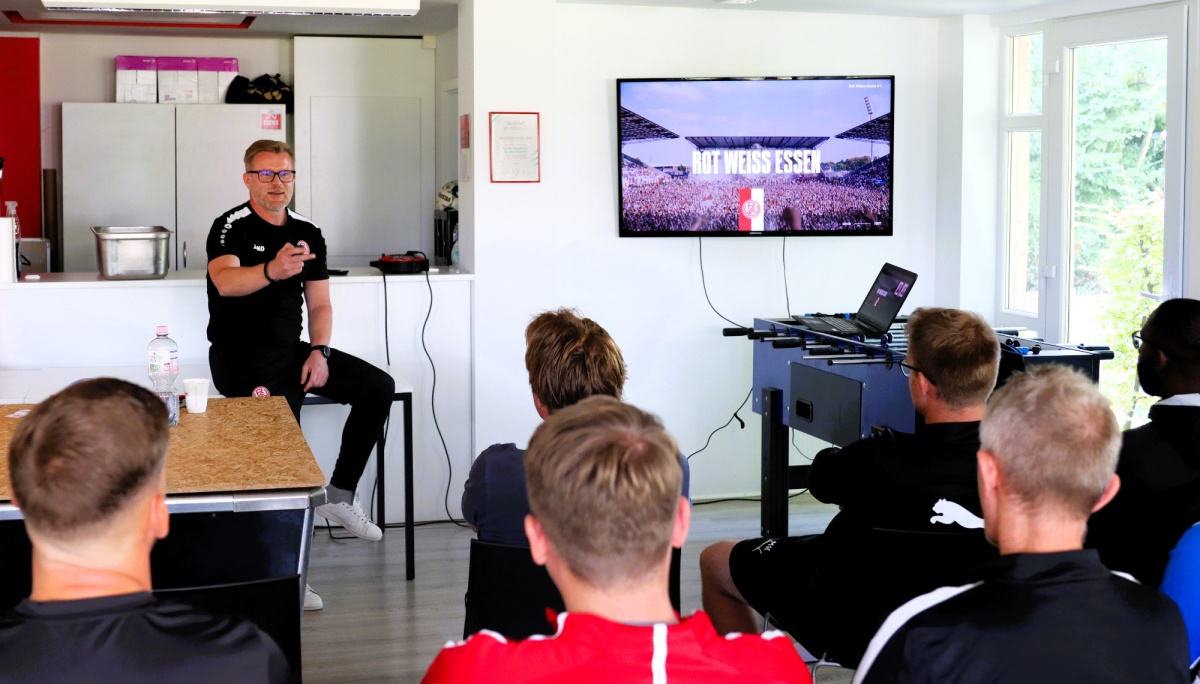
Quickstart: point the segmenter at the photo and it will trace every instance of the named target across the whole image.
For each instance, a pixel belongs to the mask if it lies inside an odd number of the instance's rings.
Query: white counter
[[[50,273],[23,275],[18,283],[0,282],[0,289],[20,288],[25,286],[68,287],[91,287],[99,285],[106,287],[174,287],[204,284],[206,271],[202,269],[171,270],[163,279],[109,280],[101,278],[99,272]],[[382,274],[376,268],[351,268],[346,276],[331,276],[331,283],[346,283],[381,282]],[[475,275],[464,272],[449,272],[448,267],[431,268],[429,276],[431,281],[473,280]],[[424,281],[426,276],[422,274],[387,275],[388,283],[410,280]]]
[[[384,365],[390,350],[391,366],[414,385],[413,404],[416,520],[444,519],[442,507],[448,476],[446,458],[434,426],[430,398],[434,376],[422,346],[421,332],[433,293],[433,306],[426,329],[425,345],[433,356],[437,371],[437,415],[450,455],[454,476],[448,500],[456,516],[464,480],[475,454],[472,424],[472,362],[473,274],[431,273],[427,284],[424,274],[386,276],[386,307],[382,275],[374,268],[360,268],[330,279],[334,315],[332,347]],[[156,325],[168,325],[170,335],[179,345],[181,366],[207,367],[207,296],[203,269],[172,273],[160,280],[102,281],[97,274],[46,274],[38,281],[0,284],[0,370],[143,366]],[[326,476],[332,472],[348,407],[331,406],[303,412],[303,432]],[[387,457],[400,464],[400,409],[394,411]],[[389,466],[387,487],[396,492],[403,486],[403,468]],[[402,497],[388,497],[388,519],[402,519]],[[370,495],[374,466],[370,463],[360,485],[365,504]]]

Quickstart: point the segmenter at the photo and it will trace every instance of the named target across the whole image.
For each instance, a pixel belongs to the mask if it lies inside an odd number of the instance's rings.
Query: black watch
[[[311,350],[314,351],[320,351],[326,360],[328,360],[330,356],[331,352],[331,348],[326,345],[312,345]]]

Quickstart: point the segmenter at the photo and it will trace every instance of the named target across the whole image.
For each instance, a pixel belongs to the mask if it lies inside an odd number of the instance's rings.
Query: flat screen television
[[[618,79],[617,100],[620,233],[621,237],[811,235],[892,235],[893,76]]]

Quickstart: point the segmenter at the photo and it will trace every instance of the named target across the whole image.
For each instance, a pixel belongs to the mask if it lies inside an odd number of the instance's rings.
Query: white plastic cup
[[[209,380],[202,378],[195,378],[191,379],[185,379],[183,382],[186,395],[186,406],[189,413],[202,413],[206,411],[207,407],[209,387]]]

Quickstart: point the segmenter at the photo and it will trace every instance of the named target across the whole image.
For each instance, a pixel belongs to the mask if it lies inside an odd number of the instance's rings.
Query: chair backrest
[[[876,631],[890,613],[908,600],[942,586],[958,586],[975,580],[974,567],[998,556],[998,550],[987,542],[982,530],[959,532],[923,532],[893,529],[867,528],[850,543],[828,552],[831,557],[817,561],[822,570],[821,576],[815,580],[813,612],[831,632],[836,632],[840,652],[830,654],[831,658],[848,667],[855,667]]]
[[[533,562],[528,547],[499,544],[471,539],[467,593],[465,597],[466,613],[464,625],[464,639],[485,628],[511,639],[523,639],[534,634],[553,634],[556,628],[549,620],[545,610],[550,609],[556,613],[566,610],[561,595],[544,568]],[[681,549],[673,548],[670,571],[669,596],[674,609],[679,613],[681,604],[680,578],[681,574]]]
[[[519,640],[535,634],[554,634],[555,628],[547,618],[547,609],[562,613],[565,608],[561,595],[544,568],[533,561],[528,547],[499,544],[472,539],[470,550],[464,638],[484,629],[496,632],[510,639]]]
[[[208,613],[233,617],[251,622],[273,639],[287,658],[296,682],[301,681],[301,587],[299,574],[286,577],[238,583],[174,589],[155,590],[156,597],[187,605]]]

